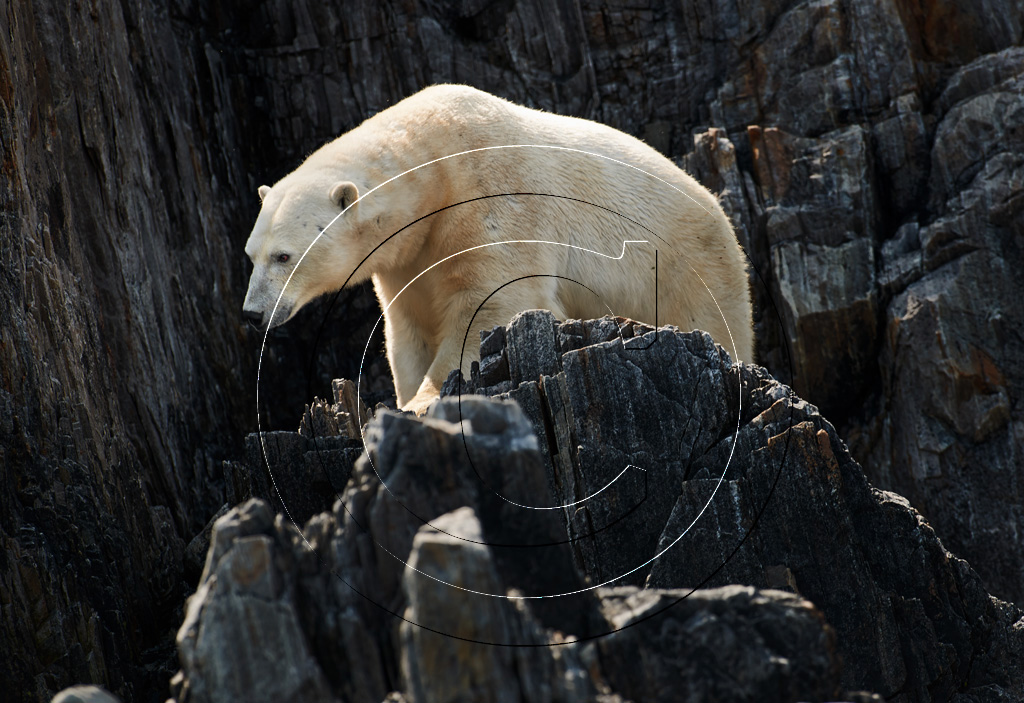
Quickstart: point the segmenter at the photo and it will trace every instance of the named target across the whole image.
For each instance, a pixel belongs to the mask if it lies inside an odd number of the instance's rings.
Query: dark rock
[[[450,701],[467,700],[508,701],[590,701],[595,691],[574,647],[565,648],[556,660],[552,650],[544,647],[550,639],[531,619],[526,609],[516,610],[517,591],[505,592],[481,526],[472,509],[467,507],[443,516],[418,530],[403,578],[403,587],[408,603],[401,628],[403,678],[411,701]]]
[[[217,522],[206,571],[189,611],[196,620],[187,620],[179,635],[179,647],[185,647],[182,685],[191,697],[197,695],[190,683],[197,670],[202,681],[235,681],[233,690],[218,689],[224,700],[252,696],[244,681],[228,675],[237,667],[232,650],[198,649],[196,632],[205,632],[207,601],[239,589],[229,584],[240,572],[224,570],[232,547],[259,533],[273,556],[268,560],[280,574],[263,578],[265,595],[276,603],[274,617],[289,618],[286,628],[303,627],[319,661],[332,662],[324,674],[342,699],[379,700],[397,683],[397,656],[387,635],[393,623],[386,615],[402,611],[401,577],[419,526],[463,505],[480,505],[482,531],[495,558],[487,558],[496,577],[509,573],[508,585],[529,594],[580,590],[581,582],[573,568],[557,517],[551,514],[525,523],[505,520],[507,498],[542,497],[547,493],[534,435],[516,406],[466,397],[462,405],[463,420],[458,424],[458,402],[436,405],[431,411],[436,417],[419,420],[406,415],[382,413],[367,428],[368,454],[361,461],[334,513],[317,516],[307,524],[301,538],[282,520],[272,521],[265,503],[250,503]],[[560,630],[579,632],[590,626],[588,616],[596,618],[597,606],[560,612],[541,603],[529,610],[562,626]],[[240,605],[231,612],[244,621],[247,611]],[[469,453],[481,473],[477,476],[466,457]],[[589,592],[577,600],[584,604],[593,600]],[[471,432],[464,439],[458,428],[465,427]],[[514,547],[525,543],[536,547],[528,550]]]
[[[194,33],[169,19],[167,6],[108,2],[76,7],[60,2],[14,0],[0,11],[0,273],[0,538],[0,603],[0,679],[6,701],[41,701],[76,681],[97,683],[129,702],[165,689],[171,665],[168,646],[186,591],[182,559],[185,544],[224,501],[221,461],[239,452],[241,435],[254,404],[246,389],[255,372],[238,315],[246,273],[238,254],[240,224],[254,213],[246,167],[235,155],[241,143],[225,104],[214,97],[211,83],[222,80]]]
[[[1024,612],[990,596],[968,564],[947,551],[924,519],[900,496],[873,488],[828,421],[758,367],[735,364],[707,335],[667,329],[608,339],[616,320],[569,322],[542,336],[534,333],[551,325],[550,314],[531,311],[504,330],[505,344],[545,359],[537,344],[561,345],[566,338],[607,340],[558,354],[562,371],[523,383],[508,394],[532,400],[532,420],[514,403],[464,393],[433,405],[425,418],[382,412],[366,427],[366,450],[333,513],[314,516],[300,534],[257,502],[218,521],[206,569],[178,641],[186,641],[182,685],[198,670],[206,677],[238,667],[231,652],[196,654],[188,634],[219,625],[202,614],[232,552],[257,533],[282,554],[264,588],[272,599],[288,598],[279,611],[303,632],[334,696],[377,701],[398,685],[409,700],[592,700],[603,695],[635,700],[880,700],[911,702],[1018,699],[1024,692]]]
[[[511,374],[507,350],[505,346],[504,327],[496,327],[490,332],[481,331],[479,374],[480,384],[487,386],[491,386],[511,380]],[[441,393],[442,396],[456,394],[457,390],[455,392]]]
[[[266,505],[253,500],[219,519],[215,526],[212,545],[199,589],[190,599],[186,615],[177,637],[179,657],[187,675],[178,698],[199,703],[233,700],[294,701],[331,701],[327,680],[311,653],[299,622],[293,579],[288,564],[288,530],[280,520],[275,527]],[[231,668],[216,665],[224,658],[230,658]]]
[[[779,129],[749,130],[755,170],[765,205],[765,228],[775,285],[773,299],[779,307],[791,352],[796,358],[793,387],[829,409],[843,406],[851,395],[863,395],[866,389],[857,387],[874,363],[877,341],[877,296],[876,269],[877,209],[873,180],[874,164],[867,137],[862,127],[854,126],[813,138],[796,137]]]
[[[280,431],[249,435],[246,439],[247,461],[237,469],[245,475],[235,482],[241,485],[235,496],[239,501],[257,497],[272,501],[297,524],[304,522],[313,515],[329,508],[344,489],[355,462],[362,452],[360,440],[337,435],[319,435],[308,437],[296,432]]]
[[[701,591],[623,588],[605,589],[600,593],[605,616],[616,632],[598,641],[602,667],[610,686],[632,700],[676,702],[792,700],[834,700],[838,690],[840,663],[835,650],[835,633],[825,624],[821,613],[810,602],[789,594],[737,586]],[[709,671],[729,672],[729,675],[709,675]]]
[[[547,311],[537,311],[537,314],[520,313],[513,317],[508,326],[506,337],[506,347],[510,379],[514,388],[524,381],[536,380],[545,375],[551,375],[559,371],[559,361],[558,348],[555,342],[555,328],[557,323],[553,315]]]
[[[758,359],[836,421],[870,476],[880,486],[904,494],[946,537],[946,542],[972,561],[994,593],[1009,599],[1024,599],[1024,545],[1013,526],[1021,522],[1015,443],[1021,421],[1015,409],[1024,387],[1014,371],[1024,351],[1012,330],[1024,324],[1005,301],[1020,298],[1020,280],[1009,273],[1024,264],[1020,243],[1021,219],[1021,49],[1007,44],[958,68],[938,68],[951,49],[931,45],[935,35],[922,29],[920,10],[901,4],[898,18],[874,6],[859,7],[841,32],[890,36],[897,20],[911,33],[883,43],[889,59],[860,63],[852,90],[886,108],[858,116],[854,107],[842,123],[806,128],[814,113],[789,121],[747,119],[746,128],[698,132],[684,163],[717,193],[747,244],[756,272]],[[782,14],[773,34],[811,18],[817,26],[831,26],[835,6],[797,6]],[[850,75],[847,54],[820,53],[835,75]],[[931,67],[914,75],[897,49],[900,45]],[[772,90],[746,77],[759,111]],[[952,13],[972,27],[987,26],[988,16],[969,19],[960,6]],[[833,46],[839,35],[813,39],[811,46]],[[807,90],[811,84],[776,85],[781,92]],[[989,466],[983,476],[961,467]],[[798,41],[799,31],[778,41]],[[777,40],[768,36],[761,51]]]
[[[662,588],[743,583],[759,587],[786,587],[813,601],[839,633],[837,645],[846,663],[843,686],[853,689],[872,688],[890,698],[900,692],[914,700],[944,700],[973,676],[974,663],[988,647],[979,643],[1003,637],[997,605],[984,596],[968,607],[951,593],[985,592],[977,576],[943,548],[928,525],[900,498],[873,490],[833,429],[815,410],[755,368],[733,365],[706,336],[662,333],[643,353],[630,350],[634,340],[604,342],[562,355],[562,372],[540,383],[550,423],[544,430],[559,450],[553,463],[559,503],[585,502],[566,512],[577,563],[594,583],[639,583]],[[995,676],[992,685],[1009,686],[1013,678]],[[629,465],[645,470],[621,473]]]
[[[1005,273],[1024,264],[1019,242],[1021,230],[1021,61],[1019,12],[1006,21],[956,3],[939,11],[924,4],[862,5],[837,24],[839,4],[801,5],[770,10],[774,24],[739,72],[724,83],[714,107],[725,130],[698,130],[684,164],[721,197],[755,265],[758,359],[836,421],[870,476],[880,486],[903,493],[983,575],[992,592],[1009,599],[1024,599],[1024,546],[1013,526],[1021,523],[1014,443],[1020,421],[1015,410],[1024,388],[1013,371],[1023,350],[1010,330],[1024,324],[1004,301],[1020,298],[1020,280]],[[794,74],[784,56],[794,42],[812,48]],[[964,407],[954,425],[944,407]],[[869,35],[877,51],[869,58],[862,42]],[[960,467],[989,466],[983,477]],[[938,38],[959,32],[955,46]],[[927,314],[917,315],[918,300],[926,300]],[[940,16],[953,23],[939,31]],[[820,35],[811,27],[836,29]],[[831,78],[814,83],[823,70]]]
[[[505,328],[502,326],[496,326],[490,331],[481,331],[479,350],[481,359],[502,352],[505,348]]]
[[[317,437],[347,435],[348,423],[348,416],[335,411],[333,406],[318,398],[314,398],[312,404],[306,406],[297,433],[305,437]]]
[[[298,431],[300,435],[313,439],[320,437],[342,436],[354,440],[361,439],[361,429],[373,417],[358,393],[357,384],[347,379],[334,379],[332,382],[333,404],[329,404],[322,400],[315,398],[312,404],[306,406]]]
[[[332,388],[335,404],[341,407],[339,409],[347,414],[348,425],[344,434],[351,438],[359,438],[361,429],[372,417],[368,407],[359,396],[357,384],[347,379],[333,379]]]
[[[204,567],[207,553],[211,543],[212,533],[214,525],[219,518],[228,513],[230,506],[226,503],[212,517],[202,531],[189,542],[185,550],[184,559],[184,576],[191,583],[197,583]]]
[[[1024,326],[1022,307],[1007,302],[1024,297],[1024,286],[1018,273],[1024,260],[1024,200],[1021,196],[1024,172],[1024,131],[1020,127],[1024,106],[1024,54],[1017,48],[976,60],[953,75],[940,101],[945,107],[931,147],[930,217],[907,226],[906,244],[897,244],[886,270],[895,272],[893,295],[882,315],[879,401],[863,425],[850,433],[851,445],[876,484],[904,495],[925,515],[950,549],[970,560],[994,595],[1020,601],[1024,596],[1024,507],[1021,500],[1020,450],[1024,427],[1019,399],[1024,396],[1024,343],[1016,332]]]

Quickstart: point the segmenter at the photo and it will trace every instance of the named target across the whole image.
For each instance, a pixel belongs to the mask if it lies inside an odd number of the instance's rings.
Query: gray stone
[[[401,627],[403,676],[408,685],[410,701],[459,701],[482,700],[508,702],[523,700],[517,686],[515,646],[542,642],[525,639],[517,626],[515,612],[501,585],[480,525],[473,510],[467,507],[440,517],[420,529],[415,537],[403,580],[403,588],[409,603]]]
[[[507,360],[511,383],[515,386],[524,381],[538,379],[543,375],[551,375],[559,371],[558,347],[554,344],[556,320],[549,311],[538,311],[538,314],[519,313],[509,322],[506,337]]]
[[[1024,233],[1024,200],[1020,195],[1024,181],[1024,135],[1018,127],[1024,117],[1024,54],[1015,49],[980,58],[954,74],[940,102],[946,109],[937,128],[931,153],[930,217],[913,226],[909,241],[882,250],[887,281],[893,281],[893,295],[883,314],[883,343],[878,361],[881,372],[878,410],[848,432],[852,448],[876,484],[906,496],[929,520],[949,548],[970,560],[994,595],[1018,600],[1024,597],[1024,546],[1018,525],[1023,524],[1020,449],[1024,428],[1017,400],[1024,392],[1024,378],[1020,371],[1024,347],[1015,331],[1024,325],[1020,306],[1008,303],[1024,295],[1018,271],[1023,260],[1017,244]]]
[[[232,468],[242,474],[235,479],[236,488],[233,497],[239,501],[257,497],[272,501],[298,525],[317,513],[329,508],[344,489],[355,462],[361,454],[361,440],[338,434],[317,434],[312,429],[306,436],[300,432],[279,431],[248,435],[246,439],[246,465]]]
[[[549,445],[560,449],[552,464],[560,502],[587,501],[565,513],[577,563],[595,584],[626,573],[622,580],[663,588],[744,583],[758,587],[784,587],[812,600],[838,632],[837,647],[846,664],[841,683],[848,689],[872,688],[889,697],[901,691],[912,700],[939,700],[962,684],[988,646],[976,642],[1010,640],[994,660],[1021,651],[1020,633],[1000,614],[1010,607],[988,599],[977,575],[943,548],[928,525],[901,497],[873,490],[833,429],[815,410],[755,368],[732,365],[705,336],[668,333],[641,355],[635,355],[619,340],[592,345],[562,355],[562,373],[543,379]],[[628,481],[628,472],[599,495],[593,495],[629,463],[646,469],[647,485]],[[1012,690],[1014,677],[995,673],[990,685]],[[566,323],[573,337],[583,337],[591,323]],[[644,542],[654,524],[665,525],[657,541]],[[952,593],[977,593],[965,608]]]
[[[873,366],[877,340],[876,240],[878,236],[878,210],[873,179],[874,163],[865,131],[857,125],[813,138],[798,137],[777,129],[749,129],[755,174],[765,206],[767,250],[773,279],[773,304],[778,306],[795,369],[791,383],[797,391],[830,410],[847,403],[850,396],[865,393],[866,371]]]
[[[272,701],[333,701],[328,682],[309,649],[294,598],[294,576],[276,562],[283,559],[280,533],[274,534],[266,505],[253,501],[219,519],[214,528],[213,541],[199,587],[190,600],[176,641],[184,679],[178,698],[198,703],[231,700]]]
[[[836,633],[823,622],[822,614],[808,601],[787,593],[736,586],[699,591],[622,588],[601,591],[603,613],[616,632],[598,641],[606,677],[615,690],[633,700],[698,703],[705,701],[762,701],[769,697],[779,700],[835,700],[838,692],[840,664],[835,648]],[[729,676],[710,675],[708,670],[729,671]]]
[[[200,646],[199,639],[224,643],[255,617],[281,631],[280,642],[306,642],[286,656],[290,672],[281,682],[300,680],[341,699],[380,700],[391,690],[392,672],[401,669],[402,694],[408,701],[508,700],[512,701],[669,700],[801,701],[807,700],[897,701],[1012,700],[1024,694],[1024,612],[988,594],[969,564],[947,551],[927,522],[901,496],[872,487],[832,427],[817,411],[758,367],[735,364],[706,334],[664,329],[608,339],[616,320],[568,322],[544,336],[531,331],[551,323],[549,314],[534,311],[504,330],[505,343],[543,358],[542,342],[556,350],[568,339],[605,340],[558,354],[562,371],[520,384],[511,394],[527,400],[533,420],[514,403],[467,393],[435,403],[424,418],[382,411],[366,427],[367,447],[334,511],[313,517],[299,533],[261,502],[250,502],[217,521],[203,579],[179,634],[181,692],[206,691],[223,682],[209,672],[250,670],[234,650]],[[267,614],[248,605],[248,595],[272,606]],[[268,631],[263,658],[277,656]]]

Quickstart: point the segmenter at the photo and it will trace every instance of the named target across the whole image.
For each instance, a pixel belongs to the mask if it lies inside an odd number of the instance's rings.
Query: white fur
[[[292,274],[271,325],[282,324],[313,298],[371,278],[385,314],[386,344],[400,407],[422,412],[437,395],[448,372],[458,366],[469,320],[484,299],[502,285],[521,276],[561,276],[577,281],[599,294],[562,278],[533,277],[507,286],[476,314],[463,357],[463,373],[478,356],[479,330],[506,324],[515,313],[532,308],[549,309],[560,319],[598,317],[609,313],[655,323],[654,250],[658,250],[658,323],[706,330],[737,359],[753,360],[752,314],[744,256],[717,199],[665,157],[635,138],[595,122],[527,109],[467,86],[441,85],[423,89],[323,147],[271,188],[261,187],[262,209],[245,249],[255,266],[243,309],[262,313],[266,324],[288,276]],[[403,230],[356,269],[365,256],[389,236],[426,214],[430,216]],[[515,240],[545,240],[565,245],[512,243],[480,247]],[[472,198],[511,193],[543,194],[494,197],[456,206]],[[628,244],[620,260],[624,240],[648,240],[649,244]],[[503,145],[539,145],[491,149]]]

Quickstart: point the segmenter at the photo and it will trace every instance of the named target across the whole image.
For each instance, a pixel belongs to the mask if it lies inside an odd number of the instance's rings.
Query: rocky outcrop
[[[1007,44],[956,69],[925,49],[913,25],[890,24],[907,13],[879,14],[884,3],[859,3],[836,34],[822,35],[828,72],[847,77],[837,86],[800,81],[776,86],[783,93],[843,89],[824,101],[794,94],[774,108],[797,104],[811,108],[799,115],[742,118],[743,130],[712,129],[696,135],[685,165],[718,193],[746,240],[761,285],[761,361],[835,420],[875,484],[906,496],[946,537],[947,544],[973,561],[994,593],[1010,599],[1024,599],[1024,552],[1019,449],[1024,430],[1017,401],[1024,393],[1019,361],[1024,350],[1015,331],[1024,323],[1018,306],[1006,305],[1024,292],[1020,278],[1012,273],[1024,263],[1017,243],[1024,234],[1024,167],[1021,125],[1024,121],[1024,50]],[[836,26],[838,2],[792,7],[775,33],[787,41],[803,41],[782,31],[814,16],[815,27]],[[869,29],[883,60],[841,50],[846,35]],[[1019,12],[1004,26],[1019,41]],[[964,31],[973,26],[957,9]],[[985,16],[998,35],[996,15]]]
[[[175,694],[181,703],[261,696],[263,679],[275,681],[275,700],[381,700],[393,689],[409,701],[498,700],[843,700],[843,691],[867,691],[900,703],[942,701],[1014,701],[1024,694],[1024,612],[988,595],[972,567],[946,550],[928,523],[900,496],[872,488],[829,422],[758,367],[734,365],[706,334],[651,328],[619,318],[559,323],[546,311],[533,311],[484,336],[481,359],[469,380],[454,371],[425,419],[383,410],[365,427],[366,450],[334,508],[299,526],[255,500],[217,520],[203,576],[178,637],[182,668]],[[251,658],[230,643],[244,631],[261,651]],[[289,654],[278,657],[277,628]],[[850,694],[844,699],[871,700],[869,693]]]

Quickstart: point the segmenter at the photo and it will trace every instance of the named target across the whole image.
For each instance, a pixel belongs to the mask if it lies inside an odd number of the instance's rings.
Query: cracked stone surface
[[[254,664],[283,691],[312,690],[303,700],[383,700],[386,695],[410,701],[840,701],[1016,701],[1024,694],[1024,612],[988,594],[971,565],[946,549],[929,523],[902,496],[873,487],[828,420],[758,366],[737,365],[704,333],[653,328],[620,318],[558,323],[548,311],[528,311],[482,337],[482,359],[468,380],[453,371],[440,398],[422,418],[381,409],[365,428],[366,448],[335,505],[298,528],[257,498],[217,519],[201,582],[177,638],[182,669],[175,681],[175,701],[199,703],[220,697],[266,701],[248,673]],[[251,629],[267,649],[250,661],[229,642],[256,617]],[[280,645],[266,628],[281,628]]]

